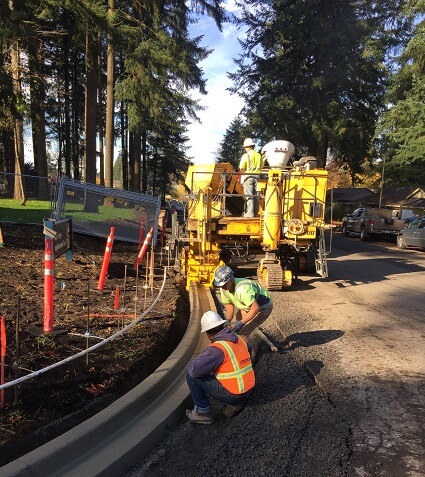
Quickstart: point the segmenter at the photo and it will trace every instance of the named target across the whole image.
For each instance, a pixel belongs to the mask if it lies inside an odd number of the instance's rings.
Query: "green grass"
[[[63,216],[72,216],[74,221],[89,222],[96,222],[115,219],[120,220],[135,220],[135,212],[133,208],[124,208],[108,205],[99,205],[96,212],[90,212],[85,210],[83,204],[67,204],[63,211]]]
[[[20,201],[8,198],[4,199],[0,198],[0,221],[22,223],[43,224],[43,219],[50,218],[50,201],[37,200],[31,199],[27,201],[25,206],[20,205]],[[135,214],[134,209],[99,205],[96,213],[85,211],[83,204],[68,204],[63,213],[66,216],[72,216],[73,220],[84,222],[96,222],[113,219],[126,220],[135,220]]]
[[[31,199],[27,201],[25,206],[21,205],[20,201],[8,198],[4,199],[0,199],[0,221],[23,223],[28,223],[43,224],[43,218],[49,218],[50,214],[50,201],[37,200]]]

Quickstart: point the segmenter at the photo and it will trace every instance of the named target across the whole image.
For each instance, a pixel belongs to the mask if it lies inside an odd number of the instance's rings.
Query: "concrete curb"
[[[125,395],[91,418],[60,436],[29,453],[0,468],[1,477],[71,477],[120,476],[133,467],[165,437],[167,431],[181,420],[184,409],[191,406],[188,389],[185,380],[186,368],[191,358],[206,347],[205,337],[200,335],[200,319],[204,311],[215,308],[210,292],[192,282],[189,292],[191,312],[188,328],[179,346],[161,366],[148,378]]]

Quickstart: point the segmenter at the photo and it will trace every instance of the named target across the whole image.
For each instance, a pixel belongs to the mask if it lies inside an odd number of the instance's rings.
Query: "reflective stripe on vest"
[[[233,370],[231,371],[214,373],[216,377],[226,389],[234,394],[242,394],[253,388],[255,384],[255,377],[247,346],[243,339],[239,338],[238,342],[233,345],[243,346],[246,353],[246,358],[249,358],[249,364],[240,368],[238,359],[232,346],[227,341],[219,341],[211,344],[210,346],[215,346],[221,348],[223,348],[229,358]],[[229,364],[224,361],[222,366],[220,366],[219,370]]]

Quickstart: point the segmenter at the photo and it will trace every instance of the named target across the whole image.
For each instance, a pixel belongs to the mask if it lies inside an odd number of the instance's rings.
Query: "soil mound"
[[[155,269],[153,274],[146,270],[144,260],[137,274],[133,267],[138,252],[136,244],[114,242],[106,283],[102,292],[97,289],[107,239],[74,234],[72,261],[67,261],[64,255],[55,260],[53,333],[43,333],[44,307],[44,237],[42,227],[0,223],[4,244],[0,249],[0,316],[5,316],[6,330],[5,383],[74,355],[117,332],[143,313],[158,295],[164,278],[161,253],[154,253]],[[153,310],[148,313],[141,322],[122,335],[86,355],[4,391],[4,404],[0,411],[0,466],[12,461],[78,424],[101,410],[149,376],[172,352],[180,341],[186,329],[190,310],[187,294],[173,272],[168,272],[163,293]]]

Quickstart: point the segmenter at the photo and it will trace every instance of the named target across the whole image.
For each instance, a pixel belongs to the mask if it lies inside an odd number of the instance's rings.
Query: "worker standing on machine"
[[[214,278],[213,284],[220,288],[221,296],[221,300],[225,308],[225,317],[229,322],[234,332],[245,336],[249,336],[255,328],[261,325],[269,316],[273,310],[273,304],[271,294],[266,290],[257,282],[253,280],[244,278],[234,278],[234,271],[229,267],[225,265],[217,268]],[[232,323],[233,317],[237,321]]]
[[[232,417],[242,410],[253,390],[255,385],[255,376],[251,359],[252,347],[244,337],[239,337],[226,325],[227,321],[215,312],[208,311],[201,317],[201,332],[206,332],[210,342],[209,346],[189,364],[186,379],[194,404],[194,408],[186,411],[186,415],[189,420],[198,424],[212,424],[214,420],[208,395],[224,404],[223,413],[226,417]]]
[[[257,196],[257,182],[258,176],[264,164],[263,156],[254,149],[255,144],[251,138],[245,138],[243,145],[245,152],[241,158],[239,166],[240,173],[242,173],[241,182],[243,183],[245,199],[245,210],[243,217],[251,218],[255,216],[258,208],[256,194]]]

